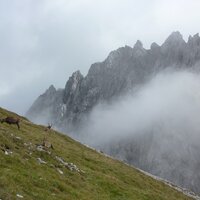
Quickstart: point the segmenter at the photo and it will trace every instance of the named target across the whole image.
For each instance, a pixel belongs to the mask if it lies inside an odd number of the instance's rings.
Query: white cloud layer
[[[199,142],[200,122],[200,75],[187,71],[174,71],[170,70],[161,73],[154,77],[149,83],[145,85],[137,92],[122,98],[122,99],[108,105],[100,105],[95,107],[91,113],[88,122],[84,129],[81,129],[82,133],[80,135],[85,135],[86,139],[86,143],[95,146],[112,143],[116,138],[118,140],[128,138],[135,138],[139,135],[144,134],[151,134],[152,129],[157,138],[176,136],[181,138],[189,144],[190,143],[195,144]]]

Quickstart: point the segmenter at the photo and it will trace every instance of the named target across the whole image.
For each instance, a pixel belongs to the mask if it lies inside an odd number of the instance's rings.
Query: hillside
[[[155,180],[136,169],[128,166],[119,161],[107,157],[53,130],[45,132],[43,126],[39,126],[29,122],[26,118],[20,117],[20,130],[14,125],[0,124],[0,199],[5,200],[15,199],[38,200],[50,199],[55,200],[77,199],[81,200],[85,199],[116,199],[125,200],[134,199],[141,200],[145,199],[152,200],[164,199],[168,200],[191,199],[163,183]],[[40,146],[45,134],[47,134],[48,141],[52,143],[54,148],[45,149]],[[17,115],[0,108],[0,117],[1,119],[7,116],[15,116]]]

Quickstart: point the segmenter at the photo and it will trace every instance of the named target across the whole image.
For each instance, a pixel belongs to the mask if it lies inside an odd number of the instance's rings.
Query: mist
[[[172,134],[173,130],[177,134],[186,134],[187,130],[189,135],[193,134],[193,136],[197,137],[200,130],[200,75],[187,71],[174,71],[168,70],[158,74],[147,84],[139,89],[136,93],[130,94],[113,103],[105,104],[100,104],[94,108],[90,115],[88,124],[84,131],[89,134],[88,142],[96,144],[100,144],[113,139],[113,137],[126,137],[136,135],[150,130],[158,125],[164,127],[166,134]]]
[[[198,168],[200,161],[200,150],[199,146],[200,132],[200,74],[189,71],[175,71],[167,70],[158,74],[149,82],[136,91],[111,103],[104,104],[100,104],[94,108],[89,117],[88,122],[81,131],[82,141],[115,157],[158,176],[169,180],[179,185],[192,189],[196,192],[200,192],[198,187],[200,178],[197,174],[199,174]]]

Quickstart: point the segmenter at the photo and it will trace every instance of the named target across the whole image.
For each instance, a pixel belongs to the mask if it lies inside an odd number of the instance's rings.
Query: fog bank
[[[111,155],[115,157],[138,167],[153,174],[169,180],[176,184],[190,189],[200,194],[199,186],[200,182],[200,172],[199,168],[200,160],[200,75],[187,71],[174,71],[168,70],[157,75],[148,83],[135,93],[130,94],[124,97],[119,100],[109,104],[100,104],[94,108],[90,115],[87,123],[80,133],[82,141]]]
[[[90,115],[88,124],[84,131],[85,133],[89,134],[88,142],[92,144],[100,144],[111,140],[115,137],[126,137],[136,135],[150,130],[158,125],[164,127],[169,132],[166,134],[172,134],[173,130],[176,135],[188,134],[193,137],[198,137],[200,132],[200,75],[187,71],[173,71],[169,70],[156,75],[149,83],[144,86],[135,94],[128,95],[120,100],[111,104],[101,104],[95,107]]]

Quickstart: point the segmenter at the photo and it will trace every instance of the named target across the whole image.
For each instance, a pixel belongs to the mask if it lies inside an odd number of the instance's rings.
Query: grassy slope
[[[9,200],[17,199],[16,195],[20,194],[27,200],[46,200],[69,200],[73,199],[82,200],[96,200],[100,199],[127,200],[153,200],[164,199],[168,200],[191,199],[167,186],[163,183],[159,182],[120,162],[104,156],[74,141],[68,137],[58,133],[53,130],[49,132],[49,141],[51,141],[55,149],[51,151],[51,155],[45,152],[40,152],[35,149],[35,144],[41,143],[45,133],[44,127],[35,125],[24,118],[22,119],[20,132],[15,125],[0,124],[0,148],[8,146],[13,153],[11,155],[7,155],[0,149],[0,199],[5,200]],[[68,162],[72,162],[86,173],[79,173],[75,171],[71,171],[60,164],[55,158],[56,155],[61,157]],[[8,116],[16,115],[0,108],[0,118]],[[45,160],[48,164],[38,164],[37,157]],[[57,168],[61,169],[64,173],[63,175],[58,172]],[[23,143],[29,144],[31,141],[32,145],[27,146]],[[20,137],[20,139],[15,138]]]

